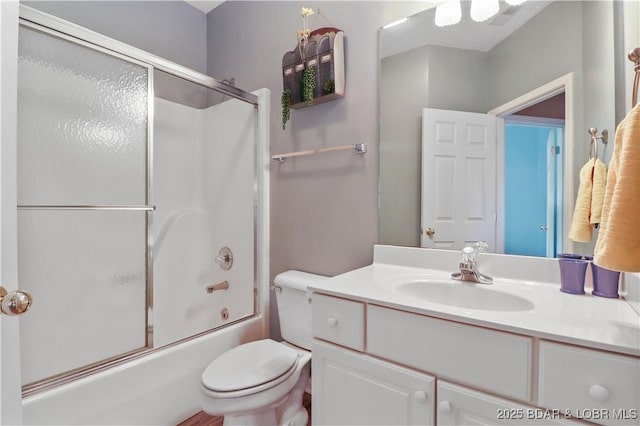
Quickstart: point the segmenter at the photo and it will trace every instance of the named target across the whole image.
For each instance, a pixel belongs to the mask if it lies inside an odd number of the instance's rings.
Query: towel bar
[[[319,153],[324,153],[333,151],[350,150],[355,150],[358,154],[363,154],[367,152],[367,146],[363,143],[358,144],[353,144],[331,147],[309,150],[279,154],[272,156],[272,159],[281,163],[285,161],[286,158],[302,156],[318,154]]]

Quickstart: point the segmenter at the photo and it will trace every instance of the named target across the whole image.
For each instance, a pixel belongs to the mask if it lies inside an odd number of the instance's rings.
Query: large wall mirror
[[[500,11],[486,22],[477,23],[469,17],[470,2],[462,0],[462,22],[446,27],[435,26],[435,9],[431,8],[410,17],[403,23],[380,30],[380,167],[379,240],[381,244],[439,248],[456,250],[474,241],[485,240],[492,252],[523,255],[553,257],[560,251],[592,252],[596,234],[591,243],[574,243],[567,238],[580,169],[589,157],[589,128],[607,129],[611,137],[620,114],[616,99],[616,79],[619,68],[629,66],[616,43],[616,33],[622,24],[620,6],[611,1],[528,1],[516,7],[500,1]],[[598,157],[607,164],[613,151],[610,136],[610,144],[599,143]],[[455,151],[455,138],[464,138],[469,151]]]

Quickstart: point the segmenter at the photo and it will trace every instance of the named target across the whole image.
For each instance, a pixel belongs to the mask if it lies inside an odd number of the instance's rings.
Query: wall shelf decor
[[[330,27],[323,27],[310,32],[304,43],[299,42],[292,51],[285,52],[282,62],[283,82],[283,91],[290,91],[290,108],[297,109],[325,102],[343,97],[345,88],[344,45],[344,32],[338,28]],[[304,83],[305,73],[307,78],[314,78],[315,85],[311,84],[313,94],[311,99],[305,96]],[[305,69],[310,71],[307,75]]]

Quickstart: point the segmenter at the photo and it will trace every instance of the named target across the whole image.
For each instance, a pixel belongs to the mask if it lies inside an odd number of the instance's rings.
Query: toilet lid
[[[298,357],[297,351],[270,339],[265,339],[244,344],[227,351],[211,362],[202,375],[202,383],[204,387],[214,391],[229,392],[254,387],[271,381],[283,375],[294,366]]]

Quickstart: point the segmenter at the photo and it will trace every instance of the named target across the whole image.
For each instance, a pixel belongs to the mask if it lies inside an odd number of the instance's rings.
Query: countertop
[[[440,264],[444,267],[451,263],[452,255],[425,250],[418,252],[414,249],[401,248],[377,247],[378,251],[374,256],[374,264],[321,281],[310,286],[310,291],[361,301],[367,303],[493,329],[630,355],[640,356],[640,315],[623,299],[611,299],[594,296],[589,293],[582,295],[567,294],[559,291],[559,282],[536,281],[546,264],[532,272],[532,280],[522,279],[522,270],[512,279],[508,270],[518,270],[518,257],[506,261],[516,263],[505,269],[505,278],[494,272],[494,284],[461,283],[450,279],[451,271],[411,265],[417,263],[424,265]],[[470,309],[431,302],[405,294],[397,290],[398,284],[418,280],[428,286],[430,280],[462,285],[477,286],[478,291],[486,292],[497,291],[526,299],[534,305],[527,310],[515,311]],[[552,271],[557,267],[553,259],[547,259],[548,269]],[[404,254],[408,254],[421,261],[407,262]],[[393,261],[400,258],[400,266]],[[498,264],[506,260],[499,258]]]

